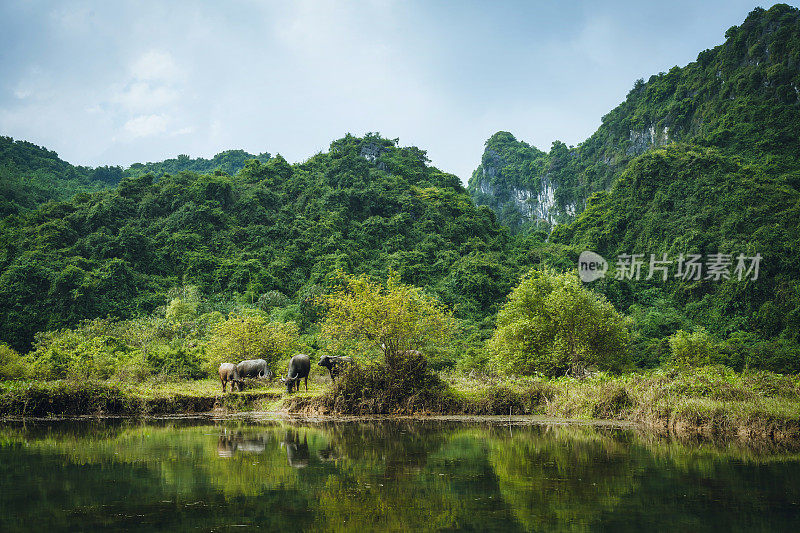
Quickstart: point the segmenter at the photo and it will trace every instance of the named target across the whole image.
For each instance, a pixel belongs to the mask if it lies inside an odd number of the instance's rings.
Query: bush
[[[294,322],[283,323],[270,321],[262,314],[238,314],[218,323],[214,326],[212,335],[206,346],[207,359],[204,370],[212,376],[216,376],[220,364],[224,362],[237,362],[249,359],[265,359],[272,370],[277,375],[277,363],[297,350],[299,346],[298,327]]]
[[[447,388],[443,381],[428,368],[426,357],[421,354],[412,352],[398,355],[392,366],[382,363],[372,363],[365,366],[351,365],[344,370],[331,389],[320,400],[324,407],[335,413],[367,414],[413,413],[420,409],[436,407],[437,410],[443,411],[441,403],[448,400]]]
[[[22,357],[17,352],[7,345],[0,343],[0,379],[11,380],[19,379],[27,377],[27,369]]]
[[[204,361],[202,349],[198,347],[162,345],[148,352],[144,358],[144,362],[156,373],[164,375],[169,375],[178,378],[198,379],[204,377],[206,373],[201,366]]]
[[[762,339],[751,333],[736,331],[720,345],[722,361],[727,365],[739,370],[758,368],[781,373],[795,373],[800,372],[800,344],[793,340],[785,338]]]
[[[676,364],[684,366],[699,367],[708,365],[719,362],[720,356],[719,344],[703,327],[697,327],[694,331],[690,333],[683,330],[679,330],[673,335],[669,339],[672,357],[672,361]]]
[[[547,376],[555,376],[570,372],[581,375],[588,364],[602,369],[619,371],[626,363],[629,334],[627,321],[607,300],[584,287],[576,275],[569,273],[559,274],[549,270],[534,270],[527,274],[509,296],[509,300],[498,314],[496,331],[488,344],[492,364],[499,371],[511,374],[533,375],[538,372]]]
[[[38,378],[49,379],[69,378],[84,379],[106,379],[112,375],[120,363],[129,357],[132,351],[129,346],[116,337],[109,335],[113,322],[105,318],[83,322],[75,331],[67,329],[36,334],[34,349],[25,357],[30,366],[31,374]]]
[[[317,299],[328,310],[321,326],[321,333],[330,343],[332,350],[338,352],[353,350],[364,353],[383,351],[387,367],[392,368],[395,363],[405,365],[404,354],[410,350],[419,350],[435,355],[442,366],[451,366],[454,362],[448,353],[450,341],[456,332],[457,324],[449,311],[419,288],[401,283],[398,274],[391,272],[385,284],[366,276],[352,277],[337,271],[340,286],[333,293]]]
[[[201,296],[197,286],[186,286],[179,289],[175,289],[171,292],[177,294],[170,301],[166,308],[165,315],[168,320],[176,322],[185,322],[195,319],[198,315],[201,302]]]

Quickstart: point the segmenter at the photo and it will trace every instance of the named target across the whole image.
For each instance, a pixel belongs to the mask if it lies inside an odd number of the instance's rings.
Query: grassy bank
[[[535,415],[571,419],[608,419],[641,423],[661,431],[719,437],[764,438],[779,441],[800,440],[800,376],[786,376],[765,372],[737,373],[722,365],[697,369],[671,370],[665,369],[615,376],[600,374],[584,379],[565,378],[547,379],[516,377],[507,378],[454,372],[440,374],[438,380],[422,389],[409,390],[387,398],[386,391],[373,391],[362,380],[356,383],[357,396],[340,379],[334,387],[319,379],[311,380],[309,392],[288,396],[278,384],[255,384],[243,392],[223,395],[216,380],[183,381],[160,383],[128,384],[111,382],[35,381],[0,382],[0,417],[95,415],[99,414],[140,416],[145,415],[198,413],[221,409],[232,411],[283,411],[300,415],[417,415],[440,414],[489,415]]]
[[[415,391],[391,405],[383,404],[375,410],[376,402],[367,393],[361,398],[349,398],[347,402],[336,396],[336,388],[319,397],[290,399],[286,405],[290,412],[312,414],[409,414],[534,415],[573,419],[609,419],[641,423],[663,431],[724,437],[765,438],[776,440],[800,440],[800,377],[779,375],[767,372],[737,373],[724,366],[712,366],[698,369],[671,370],[663,369],[648,372],[613,376],[601,374],[585,379],[564,378],[552,379],[487,377],[457,373],[441,375],[442,384],[427,391]]]
[[[99,381],[80,382],[69,380],[45,381],[30,381],[0,382],[0,417],[31,417],[101,415],[145,416],[150,415],[203,413],[218,409],[237,411],[268,408],[281,397],[281,389],[268,387],[256,388],[239,393],[222,395],[218,381],[211,380],[187,381],[149,384],[129,384]]]

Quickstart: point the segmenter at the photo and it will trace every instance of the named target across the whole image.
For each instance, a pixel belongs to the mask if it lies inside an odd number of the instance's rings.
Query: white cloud
[[[132,138],[147,137],[160,134],[166,132],[168,121],[164,115],[152,114],[150,115],[140,115],[126,122],[123,128]]]
[[[53,88],[53,82],[50,76],[44,70],[37,66],[30,66],[16,84],[13,90],[13,94],[17,99],[22,100],[32,99],[39,100],[47,99],[52,97],[54,93]]]
[[[171,134],[173,136],[185,135],[190,134],[194,132],[194,128],[190,127],[185,127],[176,131]]]
[[[692,59],[700,49],[719,43],[726,28],[740,22],[752,6],[744,0],[729,0],[702,6],[622,4],[615,7],[586,2],[555,10],[522,1],[504,9],[485,0],[482,4],[383,0],[268,2],[239,1],[234,3],[76,0],[66,7],[46,2],[28,2],[23,10],[0,0],[0,33],[15,47],[0,63],[0,133],[37,142],[61,153],[66,160],[79,164],[129,164],[136,161],[153,161],[185,153],[207,157],[231,148],[280,153],[292,161],[303,160],[345,134],[375,131],[427,150],[437,166],[466,179],[479,162],[485,139],[499,129],[506,130],[546,151],[555,137],[573,145],[593,132],[603,114],[620,102],[635,79]]]
[[[139,80],[151,80],[172,81],[179,77],[180,72],[171,54],[161,50],[150,50],[137,58],[131,65],[129,70],[132,76]]]
[[[155,86],[148,82],[142,81],[138,81],[130,84],[122,91],[113,95],[112,102],[121,104],[128,109],[135,111],[150,111],[170,104],[177,100],[179,93],[174,89],[168,86],[160,85]]]

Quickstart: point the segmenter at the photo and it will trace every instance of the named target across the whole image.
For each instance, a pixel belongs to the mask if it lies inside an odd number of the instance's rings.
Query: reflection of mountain
[[[23,523],[34,529],[74,529],[79,518],[82,529],[221,529],[237,524],[277,529],[331,530],[419,529],[530,530],[648,529],[654,524],[676,523],[678,530],[733,529],[743,520],[754,529],[792,530],[798,525],[793,502],[800,501],[800,488],[794,480],[800,475],[800,457],[749,451],[741,448],[688,447],[616,429],[585,427],[515,427],[511,433],[507,427],[408,421],[317,425],[224,423],[215,425],[171,421],[153,424],[90,422],[0,428],[0,475],[5,482],[0,493],[0,530],[13,530]]]

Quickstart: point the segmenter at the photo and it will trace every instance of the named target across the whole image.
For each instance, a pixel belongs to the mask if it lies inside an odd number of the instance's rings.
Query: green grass
[[[569,419],[608,419],[641,423],[665,431],[718,436],[767,437],[776,440],[800,440],[800,377],[762,372],[737,373],[726,367],[718,365],[695,369],[662,369],[614,376],[602,373],[583,379],[568,378],[544,379],[529,377],[506,377],[457,372],[440,373],[442,387],[423,393],[416,391],[390,411],[383,405],[380,412],[370,412],[367,398],[360,404],[337,404],[329,397],[337,392],[327,380],[317,377],[309,381],[309,389],[288,395],[280,382],[262,383],[254,382],[243,392],[222,394],[220,383],[213,379],[190,381],[159,381],[131,384],[108,381],[78,382],[63,380],[47,382],[21,381],[0,381],[0,416],[37,416],[105,413],[131,415],[211,411],[214,407],[235,411],[287,411],[295,413],[342,415],[363,414],[394,414],[537,415]],[[331,405],[358,405],[357,412],[332,411]]]

